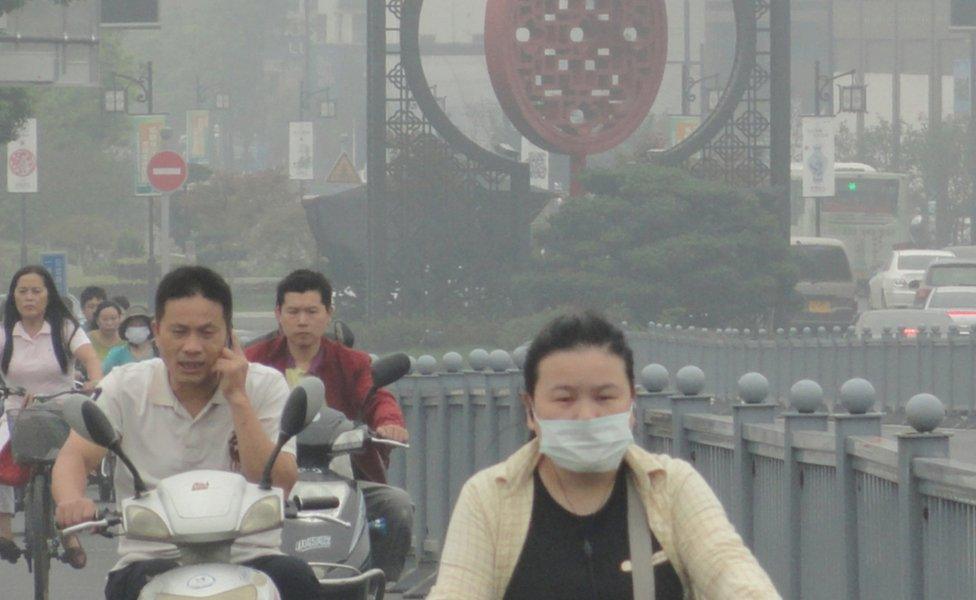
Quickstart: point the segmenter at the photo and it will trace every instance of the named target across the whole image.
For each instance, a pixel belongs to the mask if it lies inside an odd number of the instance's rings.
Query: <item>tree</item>
[[[25,121],[31,114],[30,100],[26,89],[13,87],[0,88],[0,144],[5,144],[15,139],[18,131]]]
[[[537,311],[569,302],[585,307],[594,307],[626,318],[710,327],[725,326],[753,327],[772,314],[780,315],[789,305],[795,280],[786,241],[780,236],[776,218],[754,193],[694,178],[683,170],[649,166],[631,166],[588,172],[583,181],[592,195],[571,199],[551,218],[548,229],[539,235],[539,256],[519,281],[532,295]]]

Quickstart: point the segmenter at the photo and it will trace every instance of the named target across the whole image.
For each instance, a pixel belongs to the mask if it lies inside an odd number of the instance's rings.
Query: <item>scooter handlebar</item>
[[[302,497],[296,494],[293,498],[293,504],[298,511],[323,510],[327,510],[336,508],[340,506],[340,501],[338,497],[330,495],[328,496],[320,496]]]
[[[386,446],[398,448],[409,449],[409,444],[407,444],[393,440],[382,438],[374,435],[370,441],[373,444],[381,445]]]

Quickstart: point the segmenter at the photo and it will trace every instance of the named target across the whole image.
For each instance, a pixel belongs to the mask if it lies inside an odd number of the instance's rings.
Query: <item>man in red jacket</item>
[[[363,422],[382,437],[401,442],[409,441],[403,415],[395,398],[388,391],[381,389],[371,398],[365,398],[373,383],[368,354],[344,346],[325,337],[332,315],[332,286],[321,273],[300,268],[287,276],[278,284],[275,311],[280,329],[277,335],[253,344],[244,351],[249,361],[265,364],[282,372],[292,387],[305,375],[318,376],[325,384],[327,405],[346,414],[348,418]],[[410,544],[413,513],[413,506],[408,495],[403,490],[385,485],[389,454],[371,450],[353,458],[353,465],[364,493],[368,520],[386,519],[386,532],[371,532],[371,544],[374,564],[384,570],[389,582],[399,579]]]

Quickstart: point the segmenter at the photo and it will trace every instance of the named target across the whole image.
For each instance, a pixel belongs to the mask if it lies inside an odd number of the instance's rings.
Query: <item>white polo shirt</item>
[[[69,321],[64,324],[62,340],[66,342],[68,349],[68,368],[66,373],[62,371],[55,353],[50,322],[45,321],[36,336],[31,337],[27,332],[19,320],[12,329],[13,350],[8,371],[2,375],[8,386],[25,388],[29,394],[42,395],[52,394],[72,389],[74,377],[75,353],[83,346],[91,342],[83,330]],[[12,396],[6,399],[4,403],[5,410],[22,408],[25,398]],[[0,328],[0,357],[7,342],[5,333]]]
[[[192,470],[207,469],[241,472],[230,406],[220,390],[194,419],[175,397],[170,386],[166,368],[161,358],[116,367],[101,382],[102,392],[97,402],[122,437],[121,447],[137,468],[148,488],[154,489],[162,478]],[[290,390],[283,376],[277,370],[251,362],[246,379],[246,392],[268,438],[277,442],[280,417]],[[132,562],[160,558],[178,558],[178,552],[174,545],[128,539],[121,536],[118,549],[121,559],[112,569],[119,570]],[[281,536],[280,529],[239,538],[232,547],[231,558],[235,564],[270,554],[280,554]],[[116,493],[120,500],[134,496],[133,478],[121,461],[117,461],[114,474]],[[284,451],[295,455],[295,439],[285,446]]]

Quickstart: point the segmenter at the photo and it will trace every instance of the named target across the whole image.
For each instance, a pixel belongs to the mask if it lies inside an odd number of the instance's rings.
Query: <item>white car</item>
[[[925,309],[931,311],[941,311],[948,315],[959,328],[966,329],[976,325],[976,286],[940,286],[932,289],[926,301]]]
[[[872,309],[901,308],[913,307],[915,299],[915,289],[910,287],[911,282],[923,279],[927,267],[935,260],[954,257],[954,253],[943,250],[895,250],[891,254],[885,266],[869,280],[869,304]]]

